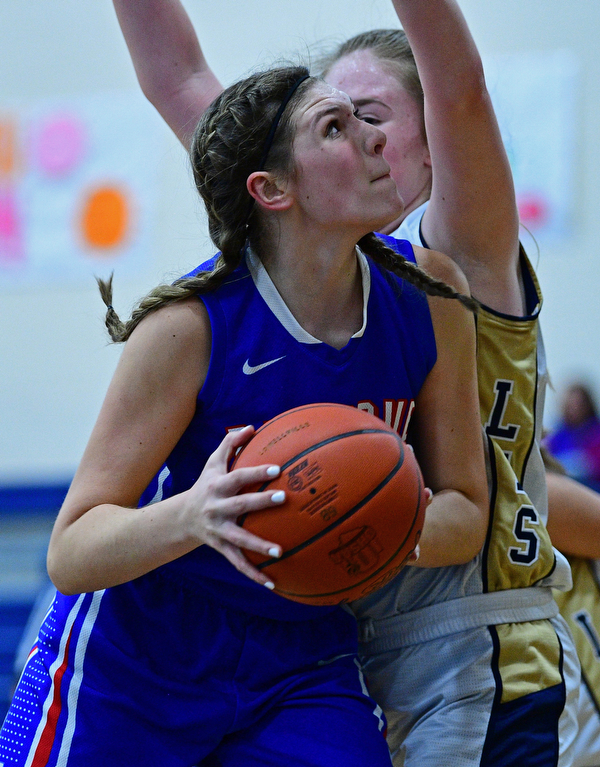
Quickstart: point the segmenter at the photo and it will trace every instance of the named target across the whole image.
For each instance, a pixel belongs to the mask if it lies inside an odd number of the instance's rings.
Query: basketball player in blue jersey
[[[355,607],[363,622],[363,649],[373,690],[390,714],[390,741],[397,765],[447,764],[450,751],[457,765],[503,765],[517,762],[521,765],[568,765],[572,757],[579,670],[571,638],[557,614],[550,588],[567,589],[571,583],[568,564],[552,547],[546,531],[546,489],[539,446],[546,371],[538,318],[542,298],[535,276],[518,240],[518,220],[512,177],[482,73],[481,60],[455,0],[396,0],[395,7],[407,35],[391,29],[360,35],[340,47],[324,65],[326,80],[350,95],[361,119],[380,127],[388,137],[385,154],[405,205],[402,215],[389,221],[382,230],[449,253],[465,272],[472,292],[484,305],[477,322],[480,417],[487,434],[492,520],[483,554],[467,566],[433,574],[407,569],[386,597],[383,592]],[[189,127],[221,86],[204,59],[191,24],[178,0],[113,0],[143,89],[185,146],[189,146]],[[577,527],[572,518],[565,524],[567,510],[553,481],[554,504],[551,511],[557,544],[568,546],[563,530]],[[438,626],[436,637],[409,630],[413,614]],[[522,646],[536,648],[523,664]],[[526,349],[526,365],[514,366]]]
[[[243,492],[247,486],[279,474],[276,465],[228,471],[229,460],[260,423],[291,407],[322,400],[384,409],[386,403],[410,403],[415,449],[432,495],[424,526],[419,564],[446,567],[470,561],[483,545],[487,520],[487,496],[475,374],[475,336],[464,279],[455,265],[440,253],[415,249],[429,276],[416,266],[412,245],[391,240],[388,245],[370,232],[401,213],[402,204],[383,153],[386,135],[356,117],[348,96],[295,67],[259,73],[227,89],[206,112],[195,135],[191,153],[195,182],[206,205],[211,235],[221,254],[190,276],[152,291],[124,324],[111,306],[110,285],[102,284],[112,339],[127,342],[91,438],[54,527],[48,554],[48,570],[59,591],[28,660],[0,736],[0,763],[14,767],[123,767],[190,767],[195,764],[359,767],[390,764],[381,711],[367,695],[357,659],[356,622],[342,607],[316,607],[290,602],[271,592],[264,576],[248,564],[240,548],[280,556],[279,542],[260,540],[235,523],[240,514],[286,502],[284,493]],[[164,466],[171,476],[152,505],[138,508],[138,498]]]

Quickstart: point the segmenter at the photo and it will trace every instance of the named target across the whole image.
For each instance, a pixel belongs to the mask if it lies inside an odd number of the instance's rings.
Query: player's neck
[[[359,330],[363,321],[363,295],[362,276],[354,246],[343,255],[322,248],[315,250],[278,252],[275,257],[264,257],[263,263],[277,289],[291,312],[302,327],[313,336],[337,348],[345,346],[351,336]]]

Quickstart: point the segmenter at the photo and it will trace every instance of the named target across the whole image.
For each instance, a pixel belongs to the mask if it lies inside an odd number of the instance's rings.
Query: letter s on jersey
[[[513,533],[520,546],[516,547],[509,547],[508,554],[510,560],[515,564],[529,566],[537,561],[540,547],[540,539],[536,530],[528,526],[531,525],[539,525],[539,515],[533,506],[527,505],[522,505],[516,513],[513,529]]]

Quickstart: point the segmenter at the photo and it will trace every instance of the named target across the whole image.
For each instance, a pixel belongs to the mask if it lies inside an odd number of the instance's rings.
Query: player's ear
[[[287,210],[292,204],[293,200],[287,189],[287,185],[285,181],[266,171],[258,171],[251,173],[247,180],[247,188],[249,193],[259,205],[267,210],[274,211]]]

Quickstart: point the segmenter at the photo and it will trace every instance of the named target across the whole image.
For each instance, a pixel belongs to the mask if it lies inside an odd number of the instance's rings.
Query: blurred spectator
[[[600,491],[600,422],[595,401],[589,387],[578,381],[568,386],[563,396],[561,404],[561,420],[555,430],[547,436],[546,445],[550,453],[562,463],[568,475],[591,488]]]

